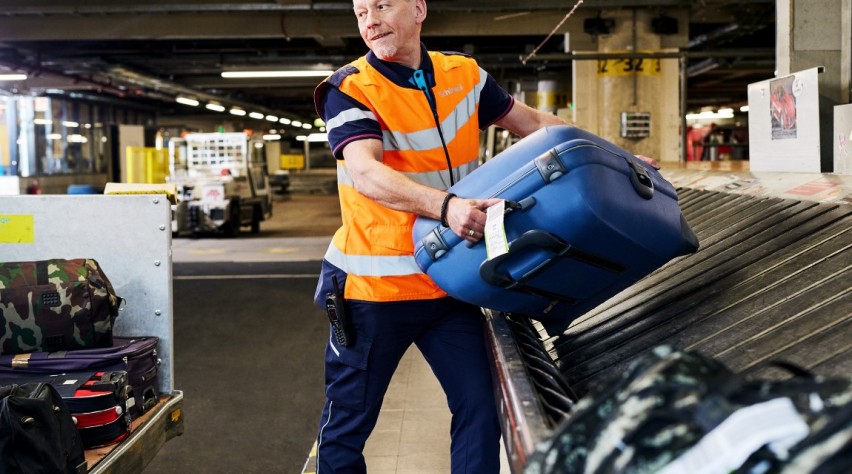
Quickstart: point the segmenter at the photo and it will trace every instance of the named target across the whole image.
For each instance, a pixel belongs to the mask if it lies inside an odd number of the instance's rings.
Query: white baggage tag
[[[504,226],[505,202],[506,201],[502,200],[486,209],[486,213],[487,217],[484,232],[487,256],[488,261],[495,258],[508,253],[508,249],[507,238]]]
[[[694,446],[663,468],[660,474],[674,474],[687,472],[694,474],[725,474],[738,468],[747,460],[750,455],[765,445],[775,452],[784,453],[808,435],[809,427],[803,420],[790,399],[785,397],[775,399],[738,409],[714,429],[708,433]]]

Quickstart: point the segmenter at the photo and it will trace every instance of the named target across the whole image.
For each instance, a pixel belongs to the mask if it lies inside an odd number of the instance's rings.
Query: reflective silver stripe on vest
[[[476,107],[480,100],[481,93],[485,83],[487,73],[480,67],[480,80],[466,96],[463,100],[460,101],[448,117],[442,123],[442,129],[444,132],[444,137],[447,143],[452,142],[461,128],[467,124],[470,119],[477,113]]]
[[[448,188],[451,183],[447,169],[442,171],[418,172],[406,172],[404,174],[413,180],[421,184],[437,189],[443,190]],[[472,171],[478,167],[478,160],[473,161],[453,168],[455,178],[460,179],[466,176]]]
[[[338,185],[343,185],[355,188],[354,187],[354,182],[349,174],[347,169],[343,165],[338,162],[337,167],[337,175]]]
[[[415,274],[422,274],[413,256],[382,256],[360,255],[348,255],[343,253],[332,243],[323,257],[330,263],[339,268],[348,274],[363,276],[381,277],[386,276],[403,276]]]
[[[445,140],[448,144],[454,140],[458,132],[473,116],[476,112],[476,107],[479,102],[481,93],[486,81],[487,73],[479,67],[480,77],[479,83],[458,103],[454,109],[441,124]],[[385,150],[404,151],[409,150],[424,151],[442,147],[441,137],[435,127],[410,133],[406,133],[395,131],[383,131],[383,145]]]
[[[447,170],[442,170],[438,171],[418,172],[404,172],[403,174],[418,183],[437,189],[447,189],[450,185],[449,175]],[[346,167],[339,163],[337,165],[337,176],[338,184],[355,188],[354,181],[351,177]],[[478,167],[478,161],[474,160],[466,164],[454,167],[454,176],[460,179],[466,176],[471,172]]]
[[[348,122],[366,119],[372,120],[378,122],[377,118],[372,111],[367,111],[356,108],[350,108],[341,112],[326,123],[326,128],[328,132]]]

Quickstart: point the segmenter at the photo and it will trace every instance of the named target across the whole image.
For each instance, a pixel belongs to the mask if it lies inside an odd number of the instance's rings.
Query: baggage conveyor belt
[[[507,449],[513,472],[521,472],[527,454],[569,413],[575,394],[582,397],[596,384],[624,370],[641,354],[662,343],[715,357],[735,371],[766,378],[782,378],[785,373],[764,364],[775,359],[791,362],[824,376],[848,376],[852,371],[852,270],[852,205],[845,203],[824,203],[681,188],[678,195],[685,216],[699,238],[702,248],[696,253],[673,261],[580,318],[561,334],[547,334],[539,324],[521,316],[490,312],[489,336],[493,353],[495,389],[500,400]]]

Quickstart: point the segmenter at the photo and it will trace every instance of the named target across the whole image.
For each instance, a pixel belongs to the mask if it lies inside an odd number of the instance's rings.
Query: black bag
[[[85,474],[87,470],[81,439],[68,409],[55,388],[45,383],[35,383],[0,387],[0,461],[0,474]]]

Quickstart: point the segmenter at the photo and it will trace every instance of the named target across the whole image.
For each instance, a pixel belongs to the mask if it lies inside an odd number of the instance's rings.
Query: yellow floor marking
[[[225,253],[226,249],[193,249],[188,251],[190,252],[188,253],[199,255],[205,255],[220,254]]]
[[[280,254],[293,253],[298,252],[299,249],[295,247],[271,247],[273,248],[268,248],[266,249],[268,253],[275,253]]]

